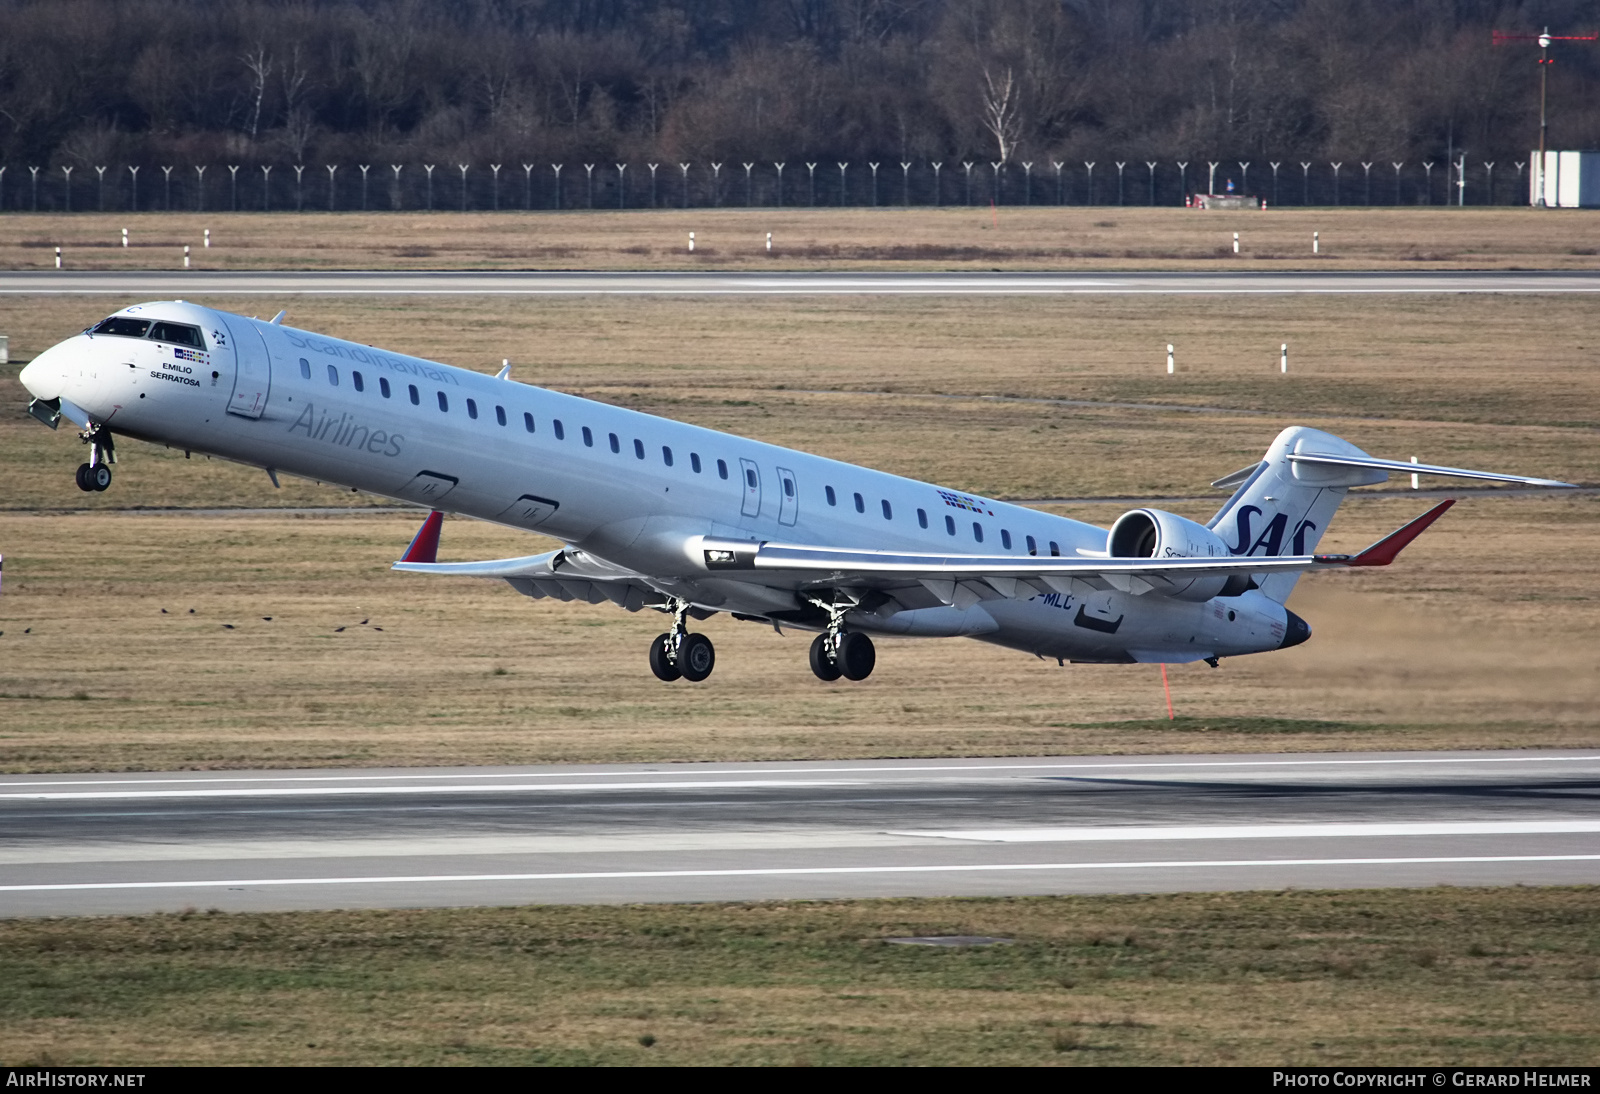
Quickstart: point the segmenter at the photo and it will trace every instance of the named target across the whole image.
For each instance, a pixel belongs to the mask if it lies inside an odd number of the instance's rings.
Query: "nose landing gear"
[[[685,617],[690,607],[689,601],[673,598],[663,610],[672,612],[674,618],[673,629],[653,639],[649,655],[649,661],[652,672],[665,683],[681,678],[693,682],[702,682],[711,675],[715,664],[715,652],[713,644],[705,634],[686,632]]]
[[[110,486],[113,477],[110,465],[116,461],[112,433],[102,425],[94,425],[80,434],[80,439],[90,446],[90,459],[76,470],[76,481],[80,489],[87,492],[103,492]]]

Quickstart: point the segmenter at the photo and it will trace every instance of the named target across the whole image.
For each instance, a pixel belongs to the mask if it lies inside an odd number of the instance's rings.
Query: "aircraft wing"
[[[1398,553],[1455,503],[1448,499],[1357,554],[1175,558],[1050,557],[972,554],[927,554],[695,536],[686,541],[687,560],[710,576],[779,587],[867,589],[885,591],[906,607],[969,606],[979,600],[1036,596],[1049,591],[1075,592],[1074,582],[1135,594],[1181,588],[1194,578],[1219,575],[1247,578],[1281,572],[1390,565]],[[633,612],[664,599],[657,586],[685,575],[648,576],[571,547],[537,555],[495,560],[441,563],[436,560],[441,513],[430,516],[394,570],[440,575],[504,579],[524,595],[598,603],[608,600]]]
[[[1296,556],[1235,556],[1192,558],[1047,557],[1006,555],[912,553],[697,537],[688,546],[709,572],[732,577],[742,571],[771,580],[781,574],[794,576],[814,587],[898,588],[919,585],[941,603],[963,606],[982,599],[1025,597],[1048,591],[1072,592],[1074,581],[1086,582],[1093,588],[1142,593],[1183,586],[1198,576],[1244,576],[1334,568],[1390,565],[1399,552],[1455,503],[1450,498],[1356,555],[1322,554]]]
[[[661,601],[661,597],[640,574],[571,548],[534,555],[496,560],[440,563],[436,560],[442,513],[435,511],[431,513],[401,560],[394,563],[391,569],[437,575],[504,579],[522,594],[537,599],[548,597],[565,601],[579,600],[591,603],[610,601],[632,612]]]

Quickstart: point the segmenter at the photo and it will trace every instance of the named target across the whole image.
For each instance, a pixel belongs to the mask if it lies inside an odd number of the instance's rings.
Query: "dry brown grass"
[[[1197,720],[1165,725],[1156,669],[1051,665],[970,642],[884,642],[878,673],[864,687],[820,686],[804,667],[804,639],[717,617],[703,626],[719,646],[719,672],[706,687],[662,686],[644,671],[642,651],[662,620],[602,607],[527,602],[502,586],[387,573],[417,522],[400,514],[334,519],[93,515],[106,508],[146,505],[347,505],[371,500],[290,479],[273,492],[262,473],[129,443],[111,493],[83,496],[69,483],[77,442],[25,418],[14,368],[0,377],[0,464],[5,476],[0,545],[9,562],[0,631],[0,762],[10,769],[898,755],[927,754],[1596,744],[1598,499],[1486,497],[1462,503],[1391,570],[1307,580],[1293,605],[1317,628],[1314,641],[1293,651],[1173,671],[1179,711]],[[1216,505],[1202,484],[1256,458],[1283,423],[1305,419],[1382,453],[1600,482],[1596,311],[1581,299],[1496,297],[1181,299],[463,301],[291,300],[294,322],[380,344],[402,337],[413,352],[487,369],[510,355],[521,378],[993,495],[1020,497],[1200,496],[1170,507],[1204,519]],[[96,318],[107,306],[90,298],[0,300],[0,323],[25,355]],[[1358,548],[1422,509],[1419,499],[1352,501],[1325,546]],[[530,553],[540,541],[467,521],[450,523],[443,550],[455,559]],[[1215,414],[1015,401],[991,396],[1221,407]],[[1121,503],[1073,505],[1072,514],[1109,524]],[[1288,378],[1276,374],[1276,346],[1287,337],[1296,353]],[[1161,351],[1171,338],[1185,372],[1164,376]],[[23,513],[75,506],[83,515]],[[216,300],[252,312],[263,303]]]
[[[1433,889],[1413,891],[1225,894],[626,907],[582,907],[180,916],[0,922],[0,1053],[10,1065],[439,1064],[1402,1065],[1588,1065],[1600,1047],[1592,1015],[1597,1001],[1596,892],[1592,889]],[[886,937],[952,934],[1011,937],[1017,944],[975,950],[887,945]]]
[[[972,269],[1243,269],[1595,269],[1600,263],[1600,221],[1587,211],[1522,209],[1278,209],[1262,212],[1135,208],[1007,207],[1000,209],[711,209],[610,212],[294,214],[13,214],[0,219],[0,269],[52,268],[55,246],[61,246],[69,269],[179,269],[185,243],[200,269]],[[1321,254],[1312,255],[1312,232],[1321,232]],[[1234,231],[1241,234],[1242,254],[1231,252]],[[119,246],[123,227],[130,229],[131,247]],[[212,231],[213,247],[200,246],[205,228]],[[694,255],[686,250],[690,231],[698,236]],[[767,232],[773,233],[774,251],[764,250]]]
[[[1315,640],[1292,651],[1170,670],[1181,722],[1165,722],[1156,667],[1066,667],[970,642],[881,641],[878,671],[865,686],[820,685],[805,666],[805,638],[717,617],[700,626],[719,644],[719,671],[706,686],[662,685],[645,671],[644,652],[663,619],[604,607],[526,601],[499,583],[436,580],[387,572],[417,523],[399,514],[325,519],[151,516],[13,516],[6,518],[7,582],[0,627],[0,770],[46,770],[934,755],[1595,745],[1600,623],[1592,559],[1600,550],[1593,496],[1574,500],[1493,499],[1470,503],[1413,548],[1394,572],[1309,578],[1291,605],[1317,628]],[[469,522],[446,524],[448,557],[495,557],[539,548],[531,538]],[[1414,501],[1355,504],[1336,529],[1337,545],[1362,545],[1417,511]]]

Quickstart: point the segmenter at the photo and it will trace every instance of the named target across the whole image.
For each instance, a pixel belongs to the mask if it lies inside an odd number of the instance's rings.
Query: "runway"
[[[170,271],[77,272],[69,271],[0,272],[0,295],[106,295],[131,298],[191,298],[201,294],[252,295],[676,295],[693,296],[744,295],[1265,295],[1499,293],[1536,294],[1600,292],[1600,272],[1349,272],[1209,273],[1175,272],[1017,273],[940,272],[898,273],[499,272],[234,272]]]
[[[204,908],[241,910],[1120,892],[1453,885],[1600,883],[1600,749],[1560,752],[1404,753],[1037,758],[388,770],[0,776],[0,916],[82,915]]]

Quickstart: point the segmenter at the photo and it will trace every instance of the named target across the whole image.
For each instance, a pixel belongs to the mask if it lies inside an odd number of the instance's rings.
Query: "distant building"
[[[1546,151],[1542,177],[1544,205],[1548,207],[1571,208],[1600,208],[1600,151]],[[1530,205],[1539,205],[1541,174],[1538,170],[1539,154],[1535,150],[1530,157]]]

